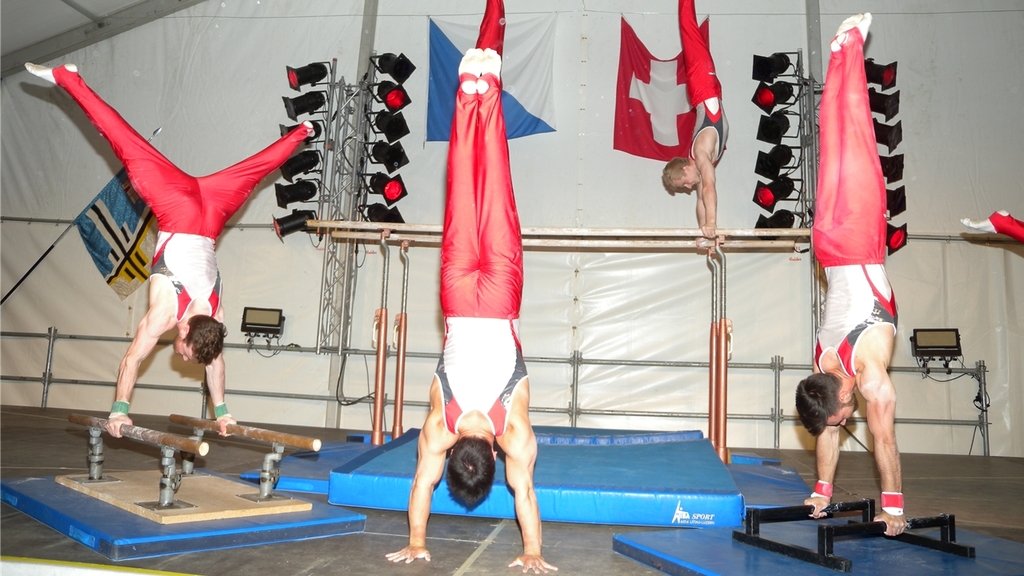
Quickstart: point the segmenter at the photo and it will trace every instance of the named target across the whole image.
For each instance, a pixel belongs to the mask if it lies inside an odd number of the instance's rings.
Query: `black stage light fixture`
[[[403,54],[396,55],[392,53],[385,53],[385,54],[370,58],[379,72],[389,75],[399,84],[404,83],[412,74],[417,67]]]
[[[772,83],[777,77],[788,69],[791,63],[789,56],[784,53],[775,53],[767,57],[756,55],[753,56],[752,79],[768,83]]]
[[[283,177],[289,182],[293,182],[294,175],[310,173],[320,164],[320,154],[316,151],[310,150],[305,151],[293,156],[283,163],[280,169]]]
[[[389,111],[394,112],[400,111],[411,103],[411,99],[406,91],[402,86],[390,81],[384,81],[377,84],[375,93],[377,100],[385,105]]]
[[[390,144],[410,133],[406,120],[401,112],[391,112],[387,110],[380,110],[375,115],[372,122],[377,132],[383,134],[387,139]]]
[[[319,138],[322,133],[322,124],[318,121],[310,121],[313,126],[313,133],[303,141],[306,143],[311,143]],[[295,125],[287,126],[279,123],[281,137],[286,135],[299,126],[300,125]]]
[[[790,163],[793,158],[792,149],[788,146],[779,144],[775,146],[767,153],[759,150],[754,172],[759,175],[769,179],[776,179],[782,169]]]
[[[906,201],[905,186],[901,186],[892,190],[886,190],[887,203],[886,204],[889,217],[893,217],[900,214],[906,210]]]
[[[385,166],[389,174],[409,163],[409,160],[400,141],[392,144],[382,141],[378,141],[372,145],[370,154],[372,162]]]
[[[767,114],[771,114],[776,106],[788,103],[793,98],[794,92],[793,85],[787,82],[780,82],[770,85],[761,81],[758,86],[751,101]]]
[[[957,328],[945,328],[943,329],[913,329],[913,334],[910,338],[912,346],[912,355],[916,358],[923,360],[944,359],[950,359],[963,356],[960,334]]]
[[[891,224],[887,224],[886,244],[887,250],[887,254],[891,255],[903,247],[907,244],[907,223],[899,227],[895,227]]]
[[[898,154],[890,157],[881,156],[879,157],[883,175],[886,179],[886,183],[890,183],[901,180],[903,176],[904,162],[904,154]]]
[[[892,153],[893,149],[898,146],[902,139],[902,122],[898,121],[895,125],[888,125],[880,123],[873,117],[874,132],[877,143],[887,147],[888,153]]]
[[[763,215],[759,215],[755,228],[782,229],[787,229],[792,228],[795,222],[795,217],[794,213],[788,210],[778,210],[768,218]]]
[[[794,182],[789,177],[782,177],[772,182],[767,184],[759,180],[755,188],[753,200],[756,204],[770,213],[774,212],[777,202],[787,199],[793,192],[795,188]]]
[[[324,79],[328,73],[328,69],[326,65],[322,63],[313,63],[298,68],[286,67],[288,82],[291,89],[299,91],[302,85],[314,85]]]
[[[887,65],[882,65],[875,63],[873,59],[869,58],[865,60],[865,69],[867,82],[879,85],[883,91],[890,89],[896,85],[897,69],[897,62],[893,62]]]
[[[284,102],[287,116],[294,121],[298,121],[298,116],[315,112],[326,104],[326,96],[324,92],[320,91],[315,91],[301,95],[294,98],[282,97]]]
[[[366,220],[372,222],[395,223],[403,223],[405,222],[396,206],[389,208],[382,204],[376,203],[371,205],[365,206],[365,211],[364,216]]]
[[[278,338],[282,335],[285,318],[281,309],[274,309],[250,307],[244,307],[241,327],[241,331],[251,338],[259,337],[272,338]]]
[[[900,90],[898,90],[890,94],[885,94],[878,92],[872,87],[868,91],[870,108],[872,112],[882,114],[886,122],[892,119],[899,111]]]
[[[318,186],[316,181],[306,180],[299,179],[296,183],[289,185],[275,183],[277,203],[280,208],[286,208],[288,204],[296,202],[305,202],[310,200],[317,194]]]
[[[392,178],[381,172],[377,172],[370,177],[369,184],[369,188],[372,193],[381,195],[384,199],[388,207],[389,207],[409,194],[400,174]]]
[[[757,132],[757,140],[776,145],[780,144],[782,138],[790,128],[790,122],[786,114],[782,112],[776,112],[768,116],[761,116]]]
[[[283,237],[298,231],[311,231],[306,225],[308,220],[315,220],[317,216],[316,212],[309,210],[301,210],[293,209],[292,214],[274,219],[274,228],[279,238],[283,239]]]

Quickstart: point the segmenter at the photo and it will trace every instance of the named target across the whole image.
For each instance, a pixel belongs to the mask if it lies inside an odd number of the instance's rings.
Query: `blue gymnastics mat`
[[[674,527],[711,527],[740,526],[744,511],[744,499],[728,470],[699,431],[678,433],[622,433],[561,428],[564,433],[543,433],[549,438],[538,441],[538,455],[534,475],[535,492],[544,521]],[[411,430],[398,439],[363,454],[331,471],[328,498],[330,504],[406,511],[417,458],[416,452],[419,430]],[[431,507],[433,513],[501,518],[515,518],[514,499],[504,480],[504,464],[498,459],[492,492],[471,510],[453,499],[443,478],[435,492]]]
[[[329,477],[332,470],[377,447],[361,441],[324,443],[319,452],[300,451],[283,458],[280,463],[280,475],[275,489],[307,493],[329,494]],[[534,426],[538,444],[573,445],[605,445],[667,442],[672,441],[699,440],[704,437],[701,431],[645,432],[584,428],[572,428],[548,426]],[[247,481],[259,483],[260,469],[243,472],[239,477]],[[350,435],[349,438],[364,438],[368,439],[370,435]]]
[[[171,524],[160,524],[57,483],[54,477],[7,478],[0,481],[0,500],[40,522],[114,561],[256,545],[347,534],[363,531],[366,516],[343,508],[313,502],[310,511]],[[208,471],[202,471],[207,474],[222,476]],[[154,498],[158,487],[154,485]]]
[[[704,530],[669,530],[614,535],[612,548],[617,552],[670,575],[763,575],[767,574],[836,575],[837,571],[734,541],[731,528]],[[876,536],[870,537],[847,537],[834,543],[834,555],[852,560],[852,574],[897,574],[901,576],[957,575],[961,576],[986,575],[991,576],[1024,574],[1024,544],[986,536],[957,529],[957,543],[975,547],[976,558],[965,558]],[[762,537],[817,550],[817,520],[760,525]],[[915,533],[936,537],[938,530],[920,530]],[[844,519],[819,522],[845,523]]]

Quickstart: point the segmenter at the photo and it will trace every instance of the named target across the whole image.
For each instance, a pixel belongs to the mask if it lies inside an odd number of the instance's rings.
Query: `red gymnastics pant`
[[[197,178],[185,173],[168,160],[131,127],[118,113],[90,89],[79,75],[61,66],[53,69],[56,83],[67,91],[102,135],[107,139],[116,155],[122,162],[133,187],[150,207],[157,219],[159,230],[166,232],[194,234],[216,239],[222,231],[226,222],[242,205],[262,178],[282,165],[308,135],[308,129],[301,125],[259,153],[217,173]]]
[[[697,24],[694,0],[679,0],[679,18],[684,67],[686,74],[686,85],[691,107],[695,107],[702,102],[711,98],[722,98],[722,88],[716,74],[713,60],[711,56],[706,36],[701,31]]]
[[[458,89],[449,151],[447,200],[441,251],[441,303],[444,316],[513,319],[519,318],[523,281],[523,256],[520,227],[510,175],[508,147],[501,103],[501,85],[498,79],[488,74],[483,77],[491,86],[484,94],[467,94]]]
[[[862,264],[884,264],[886,227],[886,192],[877,149],[868,97],[863,50],[864,39],[858,28],[851,29],[840,50],[831,53],[820,109],[820,149],[819,172],[813,232],[814,255],[824,267]]]

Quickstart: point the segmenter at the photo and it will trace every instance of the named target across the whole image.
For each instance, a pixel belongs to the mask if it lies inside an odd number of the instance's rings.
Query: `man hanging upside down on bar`
[[[488,19],[501,5],[500,0],[490,0],[477,45],[487,48],[469,50],[459,66],[459,82],[448,159],[448,191],[441,254],[441,303],[445,321],[444,348],[429,392],[430,408],[418,438],[418,460],[407,509],[410,527],[409,546],[386,556],[390,561],[408,563],[418,558],[431,560],[426,545],[426,531],[434,488],[441,479],[448,451],[447,482],[453,496],[471,506],[486,496],[494,482],[496,443],[505,455],[506,483],[514,493],[515,508],[525,551],[509,565],[538,573],[557,569],[542,558],[541,519],[532,480],[538,445],[529,418],[529,385],[518,333],[523,277],[521,233],[511,180],[505,125],[501,105],[500,54],[490,47],[501,48],[500,37],[487,36],[501,18]]]
[[[823,517],[822,509],[830,503],[839,456],[839,430],[858,408],[855,388],[865,398],[868,427],[874,439],[875,460],[881,479],[881,511],[873,520],[885,522],[888,536],[897,536],[906,529],[899,453],[894,428],[897,393],[887,372],[890,363],[897,323],[896,301],[884,268],[886,225],[886,192],[874,135],[865,76],[863,46],[872,15],[865,13],[844,20],[830,46],[832,51],[820,108],[820,163],[813,237],[814,254],[824,268],[828,282],[823,321],[818,332],[813,375],[798,383],[795,405],[804,426],[815,437],[818,481],[806,504],[814,507],[813,517]]]
[[[226,332],[220,303],[221,283],[214,252],[216,240],[230,217],[241,207],[262,178],[279,167],[312,132],[312,124],[305,122],[259,153],[230,167],[208,176],[194,177],[183,172],[153,147],[116,112],[87,86],[74,65],[65,65],[52,69],[26,62],[28,72],[63,87],[80,106],[123,164],[134,189],[152,210],[157,220],[159,233],[149,281],[149,306],[120,365],[114,401],[106,428],[111,435],[119,438],[121,425],[133,423],[128,416],[130,398],[137,379],[141,363],[155,347],[161,335],[175,327],[174,351],[184,359],[205,365],[206,382],[222,434],[226,434],[226,425],[236,423],[225,406],[225,367],[222,352]]]
[[[717,201],[716,180],[716,166],[723,154],[728,136],[728,124],[722,106],[722,90],[707,43],[697,24],[694,0],[679,0],[679,16],[688,99],[697,112],[688,158],[674,158],[663,168],[663,185],[670,194],[697,192],[696,211],[698,223],[705,238],[714,239],[716,235]]]

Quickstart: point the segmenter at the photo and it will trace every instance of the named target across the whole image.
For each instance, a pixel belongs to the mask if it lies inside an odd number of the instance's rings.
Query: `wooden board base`
[[[146,471],[126,471],[108,475],[119,480],[114,482],[83,482],[88,476],[74,475],[56,476],[57,483],[160,524],[172,524],[308,511],[312,509],[312,503],[277,495],[269,501],[257,502],[239,496],[259,494],[258,487],[212,475],[200,474],[183,477],[174,501],[187,502],[195,507],[179,508],[153,509],[140,505],[158,501],[161,477],[160,470]]]

